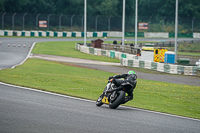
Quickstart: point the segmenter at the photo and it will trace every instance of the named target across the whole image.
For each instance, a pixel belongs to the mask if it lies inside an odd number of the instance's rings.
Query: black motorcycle
[[[112,79],[108,81],[108,83],[105,88],[103,92],[99,97],[96,102],[96,106],[100,106],[104,104],[108,104],[111,109],[116,109],[121,103],[122,105],[125,99],[126,93],[124,89],[120,90],[116,90],[116,87],[114,83],[112,83],[113,79]],[[128,83],[122,83],[123,86],[128,86],[132,87],[132,85]]]

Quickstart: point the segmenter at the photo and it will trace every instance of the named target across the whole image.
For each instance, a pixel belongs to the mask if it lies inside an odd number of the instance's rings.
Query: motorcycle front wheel
[[[124,91],[120,91],[115,94],[117,95],[116,98],[110,101],[109,106],[111,109],[116,109],[125,99],[125,92]]]
[[[101,107],[99,106],[103,105],[102,101],[103,97],[103,93],[102,95],[100,95],[96,102],[96,106]]]

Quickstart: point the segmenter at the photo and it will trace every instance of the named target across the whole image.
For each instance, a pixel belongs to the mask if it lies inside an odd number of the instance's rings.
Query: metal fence
[[[84,31],[84,16],[76,15],[77,14],[72,15],[58,14],[40,14],[20,13],[0,13],[0,21],[1,27],[0,29],[5,30],[42,30],[47,31],[45,30],[58,31]],[[87,31],[122,31],[122,17],[105,16],[97,15],[95,16],[87,16]],[[148,29],[144,30],[138,30],[138,32],[167,32],[174,33],[175,25],[175,17],[166,17],[164,16],[160,18],[152,16],[138,16],[138,23],[148,23]],[[187,33],[200,32],[200,18],[191,18],[179,17],[179,25],[178,29],[179,33]],[[135,24],[135,17],[126,16],[125,21],[125,31],[128,32],[134,32]],[[47,21],[48,28],[40,28],[38,25],[39,20],[43,20]]]

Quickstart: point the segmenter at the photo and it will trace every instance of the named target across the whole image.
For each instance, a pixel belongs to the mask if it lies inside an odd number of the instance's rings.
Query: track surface
[[[200,121],[198,121],[182,118],[149,112],[139,110],[132,108],[128,108],[120,106],[117,110],[109,109],[107,105],[100,107],[96,107],[94,102],[90,101],[85,101],[69,98],[64,96],[60,96],[43,93],[39,92],[1,85],[0,88],[0,99],[1,97],[0,104],[1,108],[0,111],[0,132],[13,133],[25,133],[29,132],[56,133],[66,132],[79,133],[77,132],[86,133],[113,132],[118,133],[127,132],[154,133],[158,132],[167,133],[187,133],[191,132],[195,133],[199,133],[200,129],[199,125]]]
[[[178,117],[170,115],[131,108],[121,106],[115,110],[109,109],[107,105],[103,105],[102,107],[96,107],[94,102],[92,101],[78,99],[51,93],[34,90],[26,88],[17,87],[0,84],[0,132],[13,133],[13,132],[18,133],[37,132],[47,133],[72,132],[74,133],[79,132],[86,133],[90,132],[94,133],[99,132],[114,132],[118,133],[125,132],[144,132],[153,133],[157,132],[168,133],[189,133],[187,132],[199,133],[200,129],[200,120],[191,119],[182,117]],[[19,38],[15,39],[11,38],[0,38],[1,43],[0,48],[0,68],[4,68],[12,66],[21,62],[25,57],[28,52],[28,48],[18,48],[17,50],[13,48],[3,47],[6,43],[25,44],[31,44],[36,41],[67,41],[67,39],[25,39]],[[8,58],[5,61],[4,58]],[[20,52],[18,50],[21,49]],[[9,58],[7,57],[9,54]]]

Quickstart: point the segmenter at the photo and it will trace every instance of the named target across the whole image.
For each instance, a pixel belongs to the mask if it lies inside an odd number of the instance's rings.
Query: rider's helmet
[[[128,74],[136,74],[133,70],[129,70],[131,71],[128,71]]]

